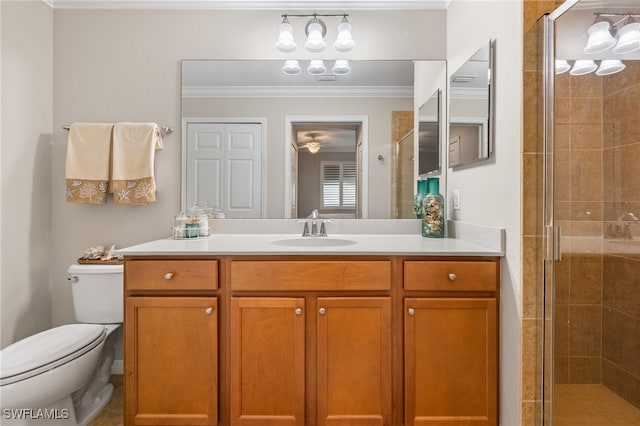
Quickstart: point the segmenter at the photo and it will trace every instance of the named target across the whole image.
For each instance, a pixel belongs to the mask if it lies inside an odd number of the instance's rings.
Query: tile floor
[[[123,375],[112,375],[110,381],[114,386],[114,391],[111,400],[102,412],[86,426],[124,426],[123,413]]]
[[[586,385],[554,385],[555,398],[554,426],[640,426],[640,409],[627,402],[605,386],[597,384],[590,384]]]

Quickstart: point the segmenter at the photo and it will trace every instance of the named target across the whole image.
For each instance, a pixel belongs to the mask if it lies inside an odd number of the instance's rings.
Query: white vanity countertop
[[[315,254],[320,255],[434,255],[443,256],[447,255],[466,256],[500,256],[500,252],[459,239],[450,238],[438,239],[424,238],[419,235],[335,235],[326,239],[328,244],[347,242],[348,245],[315,246],[315,244],[324,244],[322,237],[302,237],[298,235],[274,234],[243,234],[239,235],[219,234],[208,237],[196,239],[161,239],[118,250],[120,254],[131,255],[283,255]],[[284,245],[278,244],[284,240]],[[289,243],[302,245],[289,245]],[[309,245],[304,244],[308,241]]]
[[[419,225],[419,221],[405,220],[392,220],[336,221],[331,223],[328,237],[302,237],[297,232],[301,225],[292,221],[256,221],[250,224],[246,220],[234,223],[226,219],[223,225],[219,224],[211,228],[215,230],[212,236],[192,239],[181,239],[165,238],[117,250],[118,254],[131,256],[142,255],[341,255],[468,256],[504,256],[504,229],[450,221],[448,225],[448,238],[425,238],[415,231]],[[247,233],[247,228],[255,233]]]

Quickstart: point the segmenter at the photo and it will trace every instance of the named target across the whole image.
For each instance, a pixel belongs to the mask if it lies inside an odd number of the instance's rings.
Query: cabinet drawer
[[[496,291],[497,287],[498,267],[498,262],[486,261],[404,261],[404,289],[409,290],[467,291]]]
[[[218,262],[214,260],[132,260],[125,263],[125,284],[127,290],[213,290],[218,288]]]
[[[373,261],[245,261],[240,260],[231,262],[231,290],[274,290],[279,291],[298,290],[389,290],[391,286],[391,262],[387,260]]]

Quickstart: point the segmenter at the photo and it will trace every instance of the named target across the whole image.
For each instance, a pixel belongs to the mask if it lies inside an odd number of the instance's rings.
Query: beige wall
[[[447,67],[449,75],[480,47],[492,38],[496,39],[496,55],[495,148],[490,160],[477,166],[447,171],[446,198],[451,199],[453,189],[461,190],[462,209],[454,212],[448,202],[448,218],[492,226],[504,227],[506,231],[506,254],[501,265],[501,297],[500,318],[501,322],[500,421],[502,425],[520,425],[519,378],[520,364],[518,356],[520,349],[521,281],[521,248],[519,238],[521,231],[521,195],[522,83],[522,26],[523,4],[518,1],[454,1],[450,5],[447,12]]]
[[[46,328],[51,324],[52,297],[49,281],[49,271],[52,247],[51,240],[51,154],[53,54],[53,11],[42,2],[22,2],[2,1],[0,5],[1,15],[1,69],[1,170],[2,174],[1,207],[1,330],[1,347]]]

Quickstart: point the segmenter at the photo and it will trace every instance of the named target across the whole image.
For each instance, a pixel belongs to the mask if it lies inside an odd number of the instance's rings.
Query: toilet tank
[[[83,323],[95,323],[100,324],[123,323],[123,264],[72,264],[68,269],[72,290],[73,303],[76,321]]]

